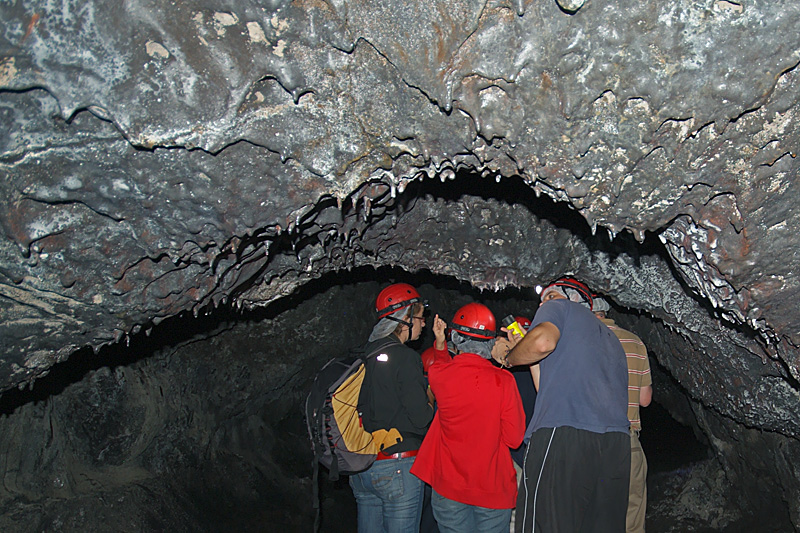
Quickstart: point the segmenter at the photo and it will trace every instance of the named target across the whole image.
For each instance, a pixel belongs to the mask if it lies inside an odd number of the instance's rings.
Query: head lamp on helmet
[[[548,293],[555,291],[559,293],[569,300],[583,305],[587,307],[591,310],[593,306],[591,292],[587,286],[574,278],[566,277],[562,277],[553,282],[542,290],[540,297],[543,301]]]
[[[393,313],[398,310],[412,305],[418,302],[423,302],[417,290],[411,285],[404,283],[396,283],[387,287],[380,292],[376,300],[376,309],[379,319],[383,318]]]
[[[492,339],[496,337],[496,321],[492,312],[485,305],[478,303],[471,303],[464,306],[457,311],[450,326],[452,330],[458,331],[464,335],[479,339]]]

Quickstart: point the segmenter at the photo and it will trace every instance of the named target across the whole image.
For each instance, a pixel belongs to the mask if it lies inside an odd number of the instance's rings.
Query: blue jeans
[[[508,533],[512,509],[491,509],[457,502],[443,497],[434,490],[431,499],[433,510],[440,532],[447,533],[479,532],[484,533]]]
[[[349,482],[355,496],[358,508],[358,533],[417,533],[419,529],[424,491],[424,483],[418,478],[410,473],[415,457],[399,459],[389,459],[377,461],[366,471],[350,476]]]

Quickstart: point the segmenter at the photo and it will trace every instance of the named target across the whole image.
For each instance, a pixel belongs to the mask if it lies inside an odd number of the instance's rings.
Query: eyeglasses
[[[424,324],[425,320],[425,317],[419,317],[415,316],[411,318],[414,319],[421,320]]]

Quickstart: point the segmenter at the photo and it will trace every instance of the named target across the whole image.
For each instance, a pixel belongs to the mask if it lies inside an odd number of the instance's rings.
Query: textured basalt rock
[[[123,344],[167,318],[224,307],[257,309],[328,273],[381,264],[448,275],[483,289],[526,287],[570,271],[610,297],[654,350],[654,356],[695,404],[696,418],[730,475],[781,480],[764,490],[787,502],[794,524],[800,524],[800,476],[793,468],[798,450],[800,219],[797,200],[800,81],[800,5],[792,1],[495,1],[396,1],[82,2],[0,3],[0,124],[0,390],[29,387],[80,348]],[[570,207],[586,221],[566,229],[539,195]],[[749,466],[757,447],[769,460]],[[742,482],[744,492],[762,486]]]

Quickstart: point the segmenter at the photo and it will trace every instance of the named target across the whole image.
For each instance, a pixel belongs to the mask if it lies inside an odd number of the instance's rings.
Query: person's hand
[[[504,327],[500,327],[502,332],[506,333],[506,339],[508,342],[511,350],[516,346],[523,337],[516,332],[508,329]]]
[[[432,330],[434,334],[435,338],[435,347],[440,350],[444,349],[446,345],[445,332],[447,325],[445,321],[440,318],[438,314],[436,314],[433,320]]]
[[[493,359],[502,366],[505,367],[509,366],[506,360],[508,354],[513,347],[508,339],[501,337],[497,337],[491,353]]]

